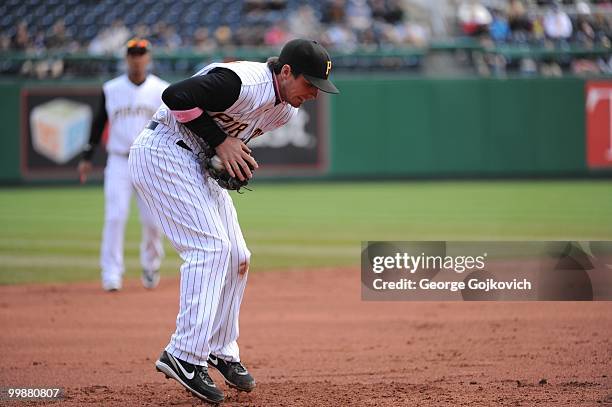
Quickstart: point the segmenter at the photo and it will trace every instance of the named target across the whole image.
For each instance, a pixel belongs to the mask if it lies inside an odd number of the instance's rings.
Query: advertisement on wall
[[[587,163],[589,168],[594,169],[601,169],[612,168],[612,81],[589,81],[586,85],[586,123]]]
[[[100,88],[94,87],[41,87],[22,89],[21,172],[25,180],[78,180],[76,169],[81,153],[89,138],[89,133],[93,117],[98,108]],[[286,126],[253,139],[248,144],[260,166],[257,174],[265,177],[272,176],[293,176],[322,174],[327,170],[328,140],[328,97],[321,97],[314,101],[305,103],[296,116]],[[101,178],[106,160],[105,148],[97,148],[94,158],[94,177]],[[107,131],[104,132],[103,145],[106,140]]]
[[[21,172],[24,179],[34,179],[63,180],[78,179],[76,168],[79,160],[81,152],[88,141],[90,128],[94,113],[98,107],[100,88],[93,87],[71,88],[62,88],[58,87],[46,88],[23,88],[21,95],[22,100],[21,151]],[[100,177],[106,160],[105,148],[100,148],[94,158],[94,176]]]

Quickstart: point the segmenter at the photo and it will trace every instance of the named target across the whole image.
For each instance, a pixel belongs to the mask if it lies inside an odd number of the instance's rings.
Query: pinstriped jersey
[[[206,112],[223,131],[229,136],[238,138],[246,142],[267,132],[282,126],[297,114],[298,109],[286,103],[279,102],[275,89],[275,80],[272,72],[266,63],[241,61],[228,63],[213,63],[200,70],[195,76],[204,75],[216,68],[225,68],[231,70],[240,78],[241,84],[239,96],[235,102],[226,110],[219,112],[206,110]],[[153,120],[161,122],[173,128],[180,133],[194,134],[186,126],[178,122],[164,103],[154,116]]]

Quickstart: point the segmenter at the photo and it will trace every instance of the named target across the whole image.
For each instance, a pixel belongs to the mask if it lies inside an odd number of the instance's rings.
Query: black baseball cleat
[[[229,386],[241,391],[250,392],[256,387],[256,383],[254,379],[240,362],[228,362],[211,354],[207,361],[209,366],[216,368],[221,374],[224,377],[225,381]]]
[[[155,364],[157,370],[165,374],[167,378],[171,378],[176,380],[195,396],[210,403],[218,404],[224,401],[224,394],[214,383],[208,373],[207,367],[194,365],[178,359],[165,351],[164,350]]]

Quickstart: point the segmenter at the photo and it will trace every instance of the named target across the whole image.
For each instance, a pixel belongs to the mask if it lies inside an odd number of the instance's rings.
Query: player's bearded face
[[[311,84],[301,75],[296,78],[289,72],[281,72],[285,80],[282,82],[281,89],[283,99],[293,107],[299,107],[307,100],[315,99],[318,94],[318,88]]]

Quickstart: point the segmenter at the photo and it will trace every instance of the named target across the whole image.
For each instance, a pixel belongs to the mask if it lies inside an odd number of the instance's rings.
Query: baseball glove
[[[231,177],[229,173],[222,166],[218,156],[214,155],[213,156],[205,155],[202,158],[202,164],[205,171],[223,188],[229,190],[234,190],[240,193],[241,188],[249,190],[251,189],[245,187],[247,186],[249,181],[243,172],[244,182],[236,177]],[[248,165],[253,173],[254,168],[249,164]]]

